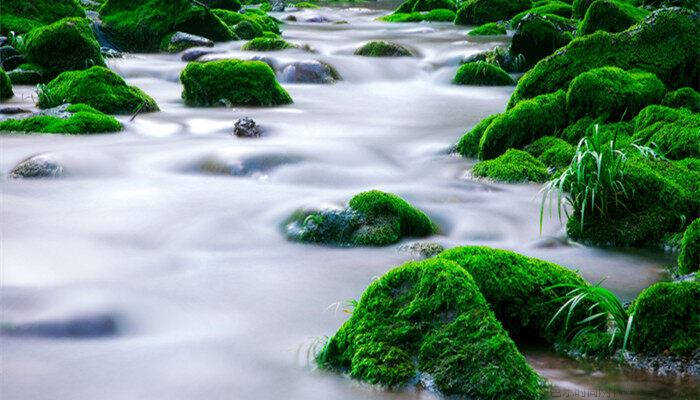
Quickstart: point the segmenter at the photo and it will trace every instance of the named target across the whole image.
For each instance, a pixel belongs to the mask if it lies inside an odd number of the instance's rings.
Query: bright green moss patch
[[[394,43],[383,41],[370,41],[354,51],[355,55],[371,57],[396,57],[413,56],[412,52],[404,46]]]
[[[468,0],[463,2],[457,12],[455,24],[464,25],[479,25],[484,23],[508,20],[520,12],[530,9],[532,4],[531,0]]]
[[[242,50],[253,51],[272,51],[288,49],[298,47],[295,45],[290,43],[283,39],[279,38],[268,38],[262,37],[260,38],[256,38],[251,40],[244,45],[243,44]]]
[[[394,13],[378,18],[378,20],[386,22],[394,22],[398,23],[405,22],[419,22],[423,21],[434,22],[452,22],[455,17],[454,11],[447,9],[435,9],[428,12]]]
[[[648,11],[620,1],[614,0],[596,0],[589,7],[578,29],[578,35],[587,35],[599,30],[615,33],[623,31],[635,24],[643,20],[649,13]]]
[[[262,28],[258,23],[254,21],[244,20],[235,25],[233,28],[234,33],[240,38],[246,40],[251,40],[260,37],[264,37],[264,32]]]
[[[4,100],[13,97],[14,95],[12,88],[12,83],[10,79],[4,70],[0,68],[0,100]]]
[[[525,150],[540,161],[546,166],[553,169],[558,170],[569,166],[575,153],[575,148],[570,144],[562,139],[550,136],[545,136],[538,139],[526,147]]]
[[[561,47],[569,43],[572,38],[571,33],[574,29],[574,26],[564,22],[559,21],[547,15],[527,14],[519,23],[513,36],[510,51],[513,56],[522,55],[525,59],[525,63],[527,67],[531,67],[544,58],[548,56]]]
[[[321,368],[349,373],[354,378],[370,383],[394,388],[406,385],[421,373],[428,373],[434,380],[436,388],[444,395],[492,400],[539,399],[544,398],[544,390],[539,377],[526,362],[493,314],[472,277],[457,264],[446,259],[431,259],[420,262],[411,262],[392,270],[370,285],[361,298],[350,318],[326,344],[315,359]]]
[[[700,270],[700,219],[695,219],[688,227],[685,231],[681,243],[681,250],[678,259],[678,272],[681,274],[687,274]]]
[[[494,86],[501,86],[514,85],[515,81],[510,75],[498,66],[484,62],[471,62],[462,65],[457,71],[453,83],[461,85]]]
[[[475,165],[472,170],[472,174],[477,177],[489,178],[496,181],[513,183],[524,182],[544,182],[549,176],[546,166],[541,162],[528,153],[521,150],[509,149],[505,153],[494,159],[490,160],[481,161]]]
[[[700,281],[687,281],[678,283],[671,283],[663,282],[655,284],[643,291],[633,303],[634,317],[634,328],[631,334],[630,341],[633,350],[647,354],[661,354],[667,351],[677,355],[689,355],[700,347]]]
[[[297,2],[299,3],[294,3],[293,6],[297,8],[314,9],[316,9],[321,8],[317,5],[312,3],[306,2]]]
[[[53,115],[39,115],[21,119],[10,119],[0,122],[0,133],[44,133],[67,134],[89,134],[117,132],[122,130],[122,125],[113,117],[102,113],[88,106],[80,104],[76,104],[62,108]]]
[[[0,33],[6,35],[11,31],[17,34],[25,33],[35,28],[52,23],[64,18],[73,17],[85,17],[85,12],[80,6],[78,0],[2,0],[0,3]]]
[[[510,21],[510,25],[515,28],[525,16],[529,14],[538,15],[554,15],[566,18],[571,18],[572,14],[572,9],[571,5],[560,1],[550,1],[543,5],[534,7],[528,10],[518,13]]]
[[[700,114],[692,113],[686,109],[673,109],[658,105],[653,105],[643,109],[635,119],[635,128],[633,138],[637,143],[653,147],[667,157],[673,159],[682,159],[688,157],[700,157]]]
[[[674,108],[685,108],[695,113],[700,113],[700,93],[689,87],[684,87],[675,91],[667,93],[662,102],[663,105]]]
[[[424,15],[419,12],[412,12],[410,13],[394,13],[378,18],[378,20],[386,22],[400,23],[405,22],[420,22],[424,20]]]
[[[99,111],[110,114],[130,114],[137,111],[144,112],[159,111],[158,106],[154,100],[140,89],[132,86],[128,86],[122,78],[107,68],[97,66],[83,71],[71,71],[63,73],[49,83],[42,91],[38,105],[42,108],[53,108],[65,103],[80,103],[88,105]]]
[[[404,13],[406,14],[414,12],[425,12],[440,9],[455,10],[456,8],[455,2],[451,0],[407,0],[398,7],[395,12],[398,13]]]
[[[233,59],[202,63],[189,63],[181,74],[180,79],[183,85],[182,96],[188,106],[272,106],[292,103],[292,99],[284,88],[279,85],[272,69],[265,63],[258,61],[246,61]]]
[[[505,27],[501,24],[493,22],[490,22],[479,26],[468,32],[468,35],[473,36],[482,36],[501,35],[505,35],[506,31]]]
[[[433,22],[452,22],[455,17],[455,12],[451,10],[447,9],[433,9],[423,15],[424,21]]]
[[[467,157],[477,157],[479,152],[479,145],[484,132],[495,118],[501,114],[494,114],[482,120],[464,135],[463,135],[456,147],[456,151],[461,155]]]

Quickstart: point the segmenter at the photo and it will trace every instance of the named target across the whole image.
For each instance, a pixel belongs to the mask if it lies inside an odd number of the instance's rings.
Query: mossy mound
[[[572,17],[576,19],[583,19],[587,11],[590,6],[595,0],[573,0],[572,5]]]
[[[651,146],[670,159],[682,159],[688,157],[700,157],[700,114],[696,114],[684,109],[674,109],[658,105],[653,105],[643,109],[635,119],[635,128],[633,138],[639,144]]]
[[[242,7],[241,2],[237,0],[205,0],[201,2],[212,9],[220,9],[232,11],[239,11]]]
[[[517,28],[513,36],[510,52],[515,56],[521,54],[525,59],[525,63],[527,67],[531,67],[544,58],[548,56],[561,47],[569,43],[572,39],[571,33],[574,29],[574,26],[554,20],[550,16],[533,14],[528,14],[517,23]]]
[[[264,31],[262,27],[255,21],[243,20],[235,25],[233,28],[233,32],[241,39],[250,40],[261,37],[264,37]]]
[[[557,350],[565,352],[569,356],[576,358],[610,359],[617,350],[622,347],[622,341],[619,334],[614,339],[610,333],[595,331],[582,334],[575,337],[570,341],[565,343],[561,342],[556,345]]]
[[[113,117],[102,113],[88,106],[80,104],[73,105],[65,105],[44,114],[31,116],[20,119],[10,119],[0,122],[0,133],[43,133],[66,134],[92,134],[117,132],[122,130],[122,125]]]
[[[285,224],[287,235],[290,239],[304,242],[323,243],[344,246],[352,245],[363,246],[382,246],[398,242],[402,237],[423,237],[428,236],[436,232],[436,227],[424,213],[397,196],[389,193],[374,190],[357,194],[350,201],[347,208],[339,210],[302,210],[294,214]]]
[[[578,31],[578,35],[587,35],[599,30],[614,33],[623,31],[643,20],[649,13],[648,11],[620,1],[614,0],[596,0],[591,4],[579,26]]]
[[[633,303],[634,324],[630,337],[630,343],[633,350],[641,353],[658,355],[667,352],[678,355],[689,355],[700,347],[700,281],[686,281],[677,283],[662,282],[653,285],[643,291]]]
[[[452,22],[455,17],[454,11],[447,9],[435,9],[428,12],[395,13],[394,13],[378,18],[379,21],[400,23],[405,22],[419,22],[423,21],[432,22]]]
[[[0,100],[5,100],[10,98],[14,96],[14,93],[12,87],[12,83],[10,79],[4,70],[0,68]]]
[[[137,111],[144,112],[151,112],[160,110],[154,100],[137,87],[128,86],[122,78],[107,68],[97,66],[83,71],[71,71],[62,73],[44,88],[37,104],[42,108],[51,108],[67,103],[76,104],[80,103],[88,105],[99,111],[110,114],[130,114]]]
[[[464,135],[463,135],[456,147],[456,151],[461,155],[467,157],[477,157],[479,152],[479,145],[484,132],[495,118],[501,114],[494,114],[482,120]]]
[[[545,136],[538,139],[526,147],[525,150],[540,161],[549,168],[560,170],[569,166],[575,154],[575,147],[562,139],[551,136]]]
[[[623,121],[605,124],[602,118],[583,117],[570,125],[561,133],[560,137],[569,143],[576,145],[583,137],[590,136],[597,129],[602,138],[608,142],[616,138],[621,148],[629,145],[632,141],[632,136],[634,132],[634,124],[629,121]]]
[[[683,275],[698,271],[700,268],[700,219],[695,219],[685,230],[681,244],[681,250],[678,259],[678,272]]]
[[[501,24],[493,22],[483,24],[475,28],[468,32],[468,35],[473,36],[484,36],[501,35],[505,35],[506,31],[505,27]]]
[[[494,22],[508,20],[520,12],[530,9],[532,5],[531,0],[468,0],[463,2],[457,12],[455,24],[462,25],[478,25],[489,22]]]
[[[315,359],[321,368],[350,373],[352,377],[369,383],[395,388],[407,385],[421,373],[427,373],[433,378],[436,388],[444,395],[492,400],[540,399],[545,397],[540,378],[527,363],[494,315],[469,273],[455,263],[446,259],[429,259],[421,262],[411,262],[390,271],[366,289],[348,321],[327,342]]]
[[[423,20],[429,22],[453,22],[455,18],[455,12],[451,10],[447,9],[433,9],[423,15]]]
[[[473,62],[464,64],[458,69],[452,83],[460,85],[493,86],[501,86],[514,85],[515,81],[510,75],[498,66],[484,62]]]
[[[300,2],[292,4],[294,7],[304,9],[316,9],[321,8],[317,5],[312,3],[306,2]]]
[[[379,21],[397,23],[416,22],[420,22],[424,20],[424,14],[419,12],[413,12],[409,13],[394,13],[378,18]]]
[[[555,135],[567,125],[566,106],[566,95],[563,90],[555,93],[543,95],[521,102],[515,107],[501,114],[492,121],[483,133],[479,147],[479,155],[481,159],[488,159],[495,158],[511,148],[522,148],[542,136]]]
[[[25,35],[26,56],[28,61],[42,67],[49,78],[57,75],[65,71],[86,69],[95,66],[106,66],[98,43],[93,33],[90,21],[83,18],[67,18],[33,30]]]
[[[653,73],[671,89],[687,86],[697,89],[700,84],[700,54],[697,50],[700,46],[700,13],[682,9],[659,9],[652,13],[642,22],[629,30],[618,33],[597,32],[574,40],[564,48],[542,61],[519,80],[518,85],[509,102],[510,109],[521,101],[545,93],[567,88],[571,80],[582,73],[592,69],[607,66],[615,66],[626,70],[641,69]]]
[[[0,3],[0,34],[7,35],[11,32],[18,34],[22,34],[41,26],[52,23],[64,18],[75,17],[85,17],[85,12],[80,6],[77,0],[3,0]]]
[[[674,108],[685,108],[695,113],[700,113],[700,93],[688,87],[684,87],[672,92],[667,93],[662,101],[662,105]]]
[[[425,12],[433,10],[438,9],[456,10],[456,5],[454,1],[450,0],[407,0],[398,7],[395,12],[400,13]]]
[[[295,45],[290,43],[283,39],[279,38],[273,38],[259,37],[251,40],[242,46],[242,50],[251,51],[275,51],[293,48],[299,47]]]
[[[572,6],[566,2],[558,1],[549,1],[540,5],[535,4],[535,7],[519,13],[514,16],[510,21],[511,26],[515,27],[520,23],[523,18],[529,14],[534,15],[550,16],[552,15],[562,17],[568,19],[572,18]]]
[[[525,182],[544,182],[549,176],[547,168],[543,163],[525,151],[514,149],[510,149],[495,159],[482,161],[473,166],[472,173],[474,176],[488,178],[497,181],[512,183]]]
[[[145,0],[141,1],[125,0],[109,0],[100,8],[100,15],[103,22],[103,29],[116,44],[122,49],[135,52],[157,52],[164,37],[171,33],[179,31],[204,37],[214,41],[226,41],[236,39],[229,27],[224,23],[209,9],[188,0]]]
[[[413,54],[410,50],[403,46],[398,44],[384,41],[372,41],[367,43],[355,50],[354,54],[359,56],[374,57],[398,57],[413,56]]]
[[[470,274],[496,315],[510,335],[517,340],[539,338],[552,342],[557,341],[564,332],[564,321],[559,321],[548,328],[547,326],[561,305],[561,301],[556,301],[570,289],[564,288],[550,288],[554,285],[563,284],[584,285],[585,281],[573,271],[559,265],[534,258],[527,257],[510,251],[478,246],[465,246],[447,250],[438,255],[438,259],[445,259],[456,262]]]
[[[292,103],[292,99],[287,92],[277,81],[274,71],[264,62],[256,61],[246,61],[233,59],[202,63],[189,63],[180,76],[183,87],[182,97],[187,105],[194,106],[272,106]]]
[[[603,67],[590,70],[581,74],[572,81],[567,92],[567,105],[571,118],[575,120],[585,116],[600,117],[604,120],[615,120],[630,119],[637,115],[642,109],[651,104],[660,103],[666,92],[665,85],[654,74],[641,71],[626,71],[616,67]]]
[[[8,72],[8,75],[13,85],[34,85],[45,82],[45,77],[44,79],[45,71],[41,66],[35,64],[25,63],[20,65],[16,68]]]

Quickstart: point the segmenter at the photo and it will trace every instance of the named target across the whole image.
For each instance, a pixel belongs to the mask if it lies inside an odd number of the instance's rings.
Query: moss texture
[[[413,56],[412,52],[404,46],[394,43],[383,41],[370,41],[354,51],[355,55],[371,57],[398,57]]]
[[[635,119],[635,128],[633,138],[637,143],[650,146],[656,149],[668,158],[677,160],[689,157],[700,157],[700,114],[692,113],[685,109],[673,109],[658,105],[653,105],[643,109]]]
[[[682,355],[689,355],[695,350],[700,348],[700,281],[687,281],[678,283],[661,282],[653,285],[642,292],[632,305],[634,314],[634,327],[630,336],[631,349],[646,354],[661,354],[668,351],[673,354]]]
[[[620,1],[614,0],[596,0],[591,4],[579,26],[578,31],[578,35],[587,35],[599,30],[614,33],[623,31],[643,20],[649,13],[648,11]]]
[[[510,21],[511,26],[516,27],[525,16],[529,14],[536,15],[554,15],[569,19],[572,17],[572,7],[570,4],[560,1],[550,1],[516,14]]]
[[[288,49],[298,47],[295,45],[290,43],[283,39],[279,38],[271,38],[260,37],[251,40],[242,46],[242,50],[251,51],[274,51]]]
[[[482,161],[473,166],[472,173],[474,176],[488,178],[497,181],[513,183],[524,182],[544,182],[549,176],[547,168],[543,163],[525,151],[513,149],[509,149],[505,153],[494,159]]]
[[[662,101],[662,105],[674,108],[685,108],[695,113],[700,113],[700,93],[689,87],[686,87],[667,93]]]
[[[284,88],[277,82],[274,71],[264,62],[256,61],[224,60],[205,63],[189,63],[181,74],[180,79],[183,85],[183,91],[182,96],[186,104],[192,106],[272,106],[292,103],[292,99]]]
[[[549,168],[560,170],[570,165],[575,153],[575,147],[562,139],[550,136],[546,136],[538,139],[526,147],[525,150],[534,157],[536,158]]]
[[[415,22],[420,22],[424,20],[424,14],[419,12],[412,12],[410,13],[394,13],[378,18],[379,21],[390,22],[394,23]]]
[[[62,118],[54,116],[43,115],[20,119],[10,119],[0,122],[0,133],[44,133],[67,134],[89,134],[117,132],[122,130],[122,125],[113,117],[102,113],[88,106],[80,104],[75,104],[68,107],[66,111],[71,114],[68,118]]]
[[[569,43],[572,39],[571,32],[575,28],[571,25],[557,21],[548,16],[544,15],[529,14],[520,21],[513,36],[510,52],[514,56],[520,54],[525,58],[526,67],[531,67],[544,58],[548,56],[561,47]]]
[[[41,26],[52,23],[64,18],[73,17],[85,17],[85,12],[80,6],[77,0],[4,0],[0,2],[0,34],[6,35],[11,31],[17,34],[22,34]]]
[[[498,66],[489,63],[483,62],[472,62],[464,64],[458,69],[452,83],[460,85],[493,86],[506,86],[515,84],[515,80],[506,72]]]
[[[362,296],[351,317],[326,344],[317,357],[319,367],[348,373],[354,378],[389,387],[399,387],[407,384],[420,373],[427,373],[431,375],[438,390],[445,395],[484,399],[544,399],[544,392],[538,376],[527,364],[492,312],[470,274],[454,262],[444,259],[431,259],[420,262],[408,263],[389,272],[369,286]]]
[[[586,358],[607,359],[613,356],[617,349],[621,347],[621,343],[617,344],[614,342],[622,342],[619,340],[614,340],[610,333],[603,332],[590,332],[575,337],[569,342],[563,345],[563,349],[567,354],[576,358],[584,357]]]
[[[423,12],[438,9],[456,10],[456,4],[451,0],[407,0],[398,7],[395,12],[398,13],[402,13]]]
[[[236,0],[205,0],[201,2],[210,8],[215,9],[222,9],[232,11],[239,11],[242,6],[240,1]]]
[[[423,20],[429,22],[450,22],[454,21],[456,15],[454,11],[447,9],[433,9],[423,15]]]
[[[477,157],[479,152],[479,145],[484,132],[495,118],[501,114],[495,114],[483,119],[464,135],[463,135],[456,147],[456,151],[461,155],[467,157]]]
[[[698,271],[700,268],[700,219],[695,219],[688,227],[685,231],[683,237],[681,244],[681,250],[678,259],[678,272],[683,275]]]
[[[473,36],[484,36],[501,35],[505,35],[506,31],[505,27],[501,24],[493,22],[489,22],[479,26],[475,28],[468,32],[468,35]]]
[[[45,95],[39,97],[38,105],[42,108],[51,108],[66,103],[80,103],[88,105],[99,111],[110,114],[130,114],[137,111],[144,112],[151,112],[160,110],[154,100],[137,87],[128,86],[122,78],[107,68],[101,67],[93,67],[87,70],[64,72],[48,84],[44,90]]]
[[[72,70],[81,70],[96,66],[105,66],[98,42],[94,36],[89,20],[82,18],[67,18],[33,30],[25,35],[26,54],[27,60],[42,67],[48,78],[54,77],[62,72]]]
[[[4,70],[0,67],[0,100],[5,100],[10,98],[14,96],[12,87],[12,83],[10,79]]]
[[[457,12],[455,23],[462,25],[478,25],[489,22],[494,22],[508,20],[520,12],[530,9],[532,4],[531,0],[468,0],[463,2]]]

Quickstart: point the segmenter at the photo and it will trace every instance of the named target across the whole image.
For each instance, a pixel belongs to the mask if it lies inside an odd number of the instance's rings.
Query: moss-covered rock
[[[345,209],[301,210],[297,212],[286,222],[285,227],[287,235],[290,239],[304,242],[321,243],[344,246],[352,245],[365,246],[382,246],[398,242],[402,237],[423,237],[436,233],[436,227],[425,214],[396,195],[374,190],[361,193],[353,197]]]
[[[421,373],[430,374],[438,390],[445,395],[492,400],[539,399],[544,397],[541,380],[526,362],[493,314],[470,274],[455,263],[446,259],[431,259],[408,263],[389,272],[368,287],[347,322],[327,342],[316,358],[320,367],[349,373],[351,377],[371,383],[393,388],[406,385]]]
[[[0,34],[6,35],[13,31],[17,34],[22,34],[41,26],[52,23],[64,18],[73,17],[85,17],[85,12],[80,6],[78,0],[3,0],[0,4]]]
[[[213,47],[214,42],[204,37],[182,32],[175,32],[165,36],[162,40],[160,46],[161,51],[172,53],[178,53],[193,47]]]
[[[254,21],[244,20],[235,25],[233,28],[234,33],[240,38],[246,40],[250,40],[264,36],[264,32],[262,28],[258,23]]]
[[[419,22],[423,21],[432,22],[452,22],[455,17],[454,11],[447,9],[435,9],[427,12],[394,13],[378,18],[378,20],[386,22],[394,22],[398,23],[407,22]]]
[[[532,8],[517,14],[510,20],[511,26],[516,27],[527,14],[549,16],[553,15],[569,19],[572,17],[572,6],[566,2],[558,1],[549,1],[540,5],[536,5]]]
[[[569,342],[565,343],[559,343],[558,347],[570,356],[577,358],[585,358],[608,359],[613,356],[617,349],[621,347],[622,342],[619,335],[613,339],[612,334],[605,332],[601,332],[595,331],[582,334],[575,337]]]
[[[461,138],[456,146],[457,153],[466,157],[477,157],[479,153],[479,145],[484,132],[495,118],[499,116],[499,114],[495,114],[483,119],[465,134]]]
[[[581,74],[572,81],[567,92],[567,105],[571,118],[575,120],[585,116],[600,117],[604,120],[615,120],[630,119],[637,115],[642,109],[651,104],[660,103],[666,92],[665,85],[654,74],[641,71],[626,71],[616,67],[603,67],[590,70]]]
[[[634,132],[634,124],[629,121],[623,121],[605,124],[602,118],[583,117],[565,128],[560,137],[570,143],[576,145],[583,137],[590,136],[596,128],[604,140],[609,141],[616,137],[618,143],[622,147],[629,145],[632,141],[632,136]]]
[[[685,109],[673,109],[658,105],[654,105],[643,109],[635,119],[635,128],[633,138],[637,143],[653,147],[670,159],[682,159],[688,157],[700,157],[700,114],[693,113]]]
[[[685,230],[681,244],[681,250],[678,259],[678,272],[682,275],[688,274],[700,270],[700,219],[695,219]]]
[[[298,47],[291,43],[290,43],[283,39],[279,38],[271,38],[260,37],[251,40],[242,46],[242,50],[251,51],[274,51],[288,49]]]
[[[456,10],[456,5],[454,1],[450,0],[407,0],[398,7],[395,12],[397,13],[401,13],[424,12],[439,9]]]
[[[505,35],[506,31],[505,27],[501,24],[493,22],[483,24],[475,28],[468,32],[468,35],[473,36],[484,36],[501,35]]]
[[[413,54],[410,50],[403,46],[398,44],[384,41],[371,41],[355,50],[354,55],[373,57],[396,57],[413,56]]]
[[[566,106],[566,95],[563,90],[555,93],[543,95],[520,103],[515,107],[505,112],[494,119],[484,132],[481,139],[479,149],[479,156],[483,159],[495,158],[511,148],[522,148],[542,136],[555,135],[567,125]]]
[[[474,62],[464,64],[458,69],[454,78],[453,83],[460,85],[495,86],[501,86],[514,85],[515,81],[510,75],[498,66],[484,62]]]
[[[525,59],[526,66],[531,67],[544,58],[552,54],[556,50],[569,43],[572,39],[571,33],[575,28],[571,25],[557,21],[546,15],[529,14],[521,19],[513,36],[510,52],[515,56],[521,54]]]
[[[630,337],[631,350],[647,354],[660,354],[667,352],[678,355],[689,355],[700,347],[700,281],[687,281],[676,283],[661,282],[653,285],[643,291],[633,303],[634,324]]]
[[[312,3],[306,2],[298,2],[293,4],[294,7],[302,9],[316,9],[321,8],[317,5]]]
[[[0,100],[5,100],[14,96],[14,93],[12,87],[12,83],[10,79],[4,70],[0,68]]]
[[[240,1],[236,0],[205,0],[201,2],[210,8],[215,9],[220,9],[232,11],[239,11],[242,6]]]
[[[262,27],[264,31],[280,34],[281,33],[280,26],[282,23],[281,21],[269,15],[265,12],[260,9],[252,8],[247,8],[241,11],[241,13],[247,20],[256,22]]]
[[[419,12],[411,12],[409,13],[394,13],[378,18],[379,21],[390,22],[395,23],[416,22],[420,22],[424,20],[424,14]]]
[[[579,26],[578,31],[578,35],[587,35],[599,30],[614,33],[623,31],[643,20],[650,12],[621,1],[613,0],[596,0],[591,4]]]
[[[674,108],[685,108],[695,113],[700,113],[700,93],[689,87],[684,87],[674,91],[668,92],[662,101],[662,105]]]
[[[102,28],[119,47],[125,50],[137,52],[150,52],[157,51],[164,37],[171,33],[179,31],[204,37],[214,41],[227,41],[235,38],[230,28],[224,23],[208,8],[187,0],[146,0],[142,1],[124,0],[109,0],[100,8],[100,15],[103,22]]]
[[[572,5],[572,17],[576,19],[583,19],[589,7],[594,0],[573,0]]]
[[[48,79],[65,71],[86,69],[95,66],[105,66],[104,60],[98,43],[93,33],[89,20],[81,18],[67,18],[33,30],[26,34],[25,39],[27,61],[43,67]]]
[[[140,89],[133,86],[128,86],[122,78],[107,68],[97,66],[83,71],[69,71],[63,73],[49,83],[42,91],[38,105],[42,108],[52,108],[67,103],[80,103],[88,105],[99,111],[110,114],[130,114],[137,111],[144,112],[159,111],[158,106],[154,100]]]
[[[188,106],[272,106],[292,103],[292,99],[284,88],[280,86],[276,79],[274,71],[266,64],[260,61],[246,61],[233,59],[202,63],[189,63],[181,74],[180,79],[183,85],[182,96]]]
[[[433,9],[423,15],[423,20],[429,22],[453,22],[455,18],[455,12],[451,10],[447,9]]]
[[[13,70],[8,72],[8,75],[13,85],[34,85],[45,82],[45,77],[44,79],[45,72],[43,68],[37,64],[23,63]]]
[[[474,176],[488,178],[497,181],[512,183],[525,182],[544,182],[549,176],[547,168],[543,163],[525,151],[514,149],[509,149],[505,153],[494,159],[481,161],[473,166],[472,173]]]
[[[122,125],[113,117],[102,113],[88,106],[80,104],[71,105],[67,104],[50,110],[46,110],[42,112],[19,119],[10,119],[0,122],[0,134],[13,133],[44,133],[67,134],[92,134],[117,132],[122,130]]]
[[[626,70],[641,69],[653,73],[671,89],[687,86],[697,89],[700,84],[700,54],[697,50],[700,46],[700,13],[675,8],[657,10],[649,15],[644,21],[627,31],[616,33],[599,32],[576,39],[555,54],[542,61],[519,80],[518,85],[509,102],[509,109],[521,101],[545,93],[567,88],[571,80],[582,73],[592,69],[607,66],[615,66]]]
[[[540,161],[546,166],[553,169],[558,170],[562,169],[570,165],[575,153],[575,148],[570,144],[562,139],[551,136],[545,136],[538,139],[526,147],[525,150]]]
[[[466,25],[477,25],[485,23],[508,20],[520,12],[530,9],[532,5],[531,0],[468,0],[463,2],[457,12],[455,24]]]

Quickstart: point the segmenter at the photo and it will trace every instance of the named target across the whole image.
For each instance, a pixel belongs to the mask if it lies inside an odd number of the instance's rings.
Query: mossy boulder
[[[396,13],[404,13],[421,12],[425,12],[438,9],[456,10],[456,5],[454,1],[450,0],[408,0],[403,3],[396,9]]]
[[[479,156],[483,159],[492,159],[502,154],[511,148],[522,148],[542,136],[555,135],[567,126],[566,103],[566,95],[563,90],[555,93],[543,95],[520,103],[515,107],[494,118],[484,132],[480,141],[479,150]]]
[[[545,397],[541,379],[527,363],[494,315],[470,274],[457,264],[446,259],[430,259],[419,262],[411,262],[390,271],[367,288],[349,319],[326,343],[315,359],[321,368],[349,373],[351,377],[373,384],[396,388],[407,385],[421,374],[428,374],[433,378],[436,389],[445,395],[491,400],[540,399]]]
[[[290,43],[283,39],[279,38],[271,38],[260,37],[251,40],[242,46],[242,50],[251,51],[274,51],[288,49],[298,47],[291,43]]]
[[[635,119],[635,127],[633,138],[637,143],[655,148],[667,158],[679,160],[688,157],[700,157],[700,114],[693,113],[685,109],[673,109],[658,105],[646,107]]]
[[[576,19],[583,19],[587,11],[590,6],[595,0],[573,0],[572,5],[572,17]]]
[[[394,13],[378,18],[379,21],[397,23],[416,22],[420,22],[424,20],[424,14],[419,12],[413,12],[409,13]]]
[[[0,3],[0,34],[7,35],[11,32],[18,34],[26,33],[35,28],[52,23],[64,18],[75,17],[85,17],[85,12],[81,7],[77,0],[3,0]]]
[[[524,17],[529,14],[533,15],[552,16],[558,16],[569,20],[572,16],[572,6],[566,2],[558,1],[548,1],[541,4],[535,3],[533,8],[526,10],[515,15],[510,21],[510,26],[516,27]]]
[[[575,28],[571,25],[565,24],[546,16],[534,14],[529,14],[521,19],[513,36],[510,51],[513,56],[522,55],[525,59],[525,63],[527,67],[531,67],[544,58],[552,54],[556,50],[569,43],[572,39],[571,33]]]
[[[473,166],[472,173],[474,176],[488,178],[497,181],[512,183],[525,182],[544,182],[549,176],[547,168],[543,163],[525,151],[514,149],[509,149],[505,153],[494,159],[481,161]]]
[[[33,30],[25,35],[26,55],[28,62],[36,64],[43,68],[48,79],[65,71],[76,70],[83,70],[95,66],[106,66],[101,52],[100,47],[93,33],[90,21],[83,18],[67,18]]]
[[[450,22],[454,21],[456,15],[454,11],[447,9],[433,9],[428,12],[423,14],[423,20],[429,22]]]
[[[202,3],[212,9],[220,9],[232,11],[239,11],[242,7],[241,2],[237,0],[204,0]]]
[[[613,66],[627,70],[640,69],[653,73],[671,89],[687,86],[697,89],[700,84],[700,54],[697,50],[700,46],[700,13],[682,9],[659,9],[652,13],[639,24],[623,32],[609,33],[601,31],[575,39],[565,47],[541,62],[521,78],[507,106],[511,108],[523,100],[545,93],[550,93],[560,89],[566,89],[571,81],[580,74],[592,69],[607,66]]]
[[[264,36],[264,31],[258,23],[254,21],[245,20],[240,22],[233,27],[233,32],[241,39],[250,40]]]
[[[92,134],[117,132],[122,130],[122,125],[113,117],[102,113],[86,105],[78,104],[73,105],[67,104],[53,109],[47,110],[19,119],[10,119],[0,122],[0,133],[43,133],[66,134]]]
[[[690,355],[700,347],[700,281],[686,281],[677,283],[662,282],[653,285],[643,291],[633,303],[634,323],[630,338],[631,349],[640,353],[657,355],[667,352],[678,355]]]
[[[585,333],[574,337],[571,341],[564,343],[558,343],[556,348],[575,358],[583,358],[608,359],[612,357],[617,350],[622,347],[622,341],[619,334],[615,337],[606,332],[595,331]]]
[[[667,93],[662,101],[662,105],[674,108],[685,108],[695,113],[700,113],[700,93],[689,87],[684,87],[674,91]]]
[[[353,197],[345,209],[301,210],[295,213],[285,224],[286,233],[290,239],[304,242],[321,243],[343,246],[355,245],[360,246],[382,246],[394,243],[405,237],[423,237],[428,236],[436,232],[437,228],[425,214],[396,195],[374,190],[361,193]]]
[[[596,0],[591,4],[579,26],[578,31],[578,35],[587,35],[599,30],[614,33],[623,31],[643,20],[649,13],[648,11],[620,1],[614,0]]]
[[[499,116],[499,114],[494,114],[482,120],[466,133],[461,138],[456,146],[456,152],[461,155],[467,157],[477,157],[479,153],[479,145],[484,132],[495,118]]]
[[[374,57],[400,57],[413,56],[413,53],[407,48],[401,45],[395,43],[383,41],[370,41],[355,50],[354,54],[359,56]]]
[[[45,82],[44,74],[46,74],[43,68],[37,64],[25,63],[20,65],[16,68],[8,72],[8,75],[13,85],[34,85]]]
[[[128,86],[122,78],[107,68],[97,66],[83,71],[70,71],[62,73],[44,88],[38,104],[42,108],[52,108],[67,103],[80,103],[88,105],[99,111],[110,114],[131,114],[137,111],[144,112],[159,111],[158,106],[154,100],[140,89],[133,86]]]
[[[10,79],[4,70],[0,68],[0,100],[5,100],[10,98],[14,96],[12,87],[12,83]]]
[[[183,32],[175,32],[165,36],[162,40],[160,46],[160,50],[169,53],[177,53],[195,47],[213,47],[214,43],[210,40],[201,36],[199,36]]]
[[[107,0],[100,10],[100,16],[103,22],[102,29],[122,49],[135,52],[153,52],[158,50],[163,39],[168,34],[179,31],[204,37],[214,41],[224,41],[233,40],[235,36],[229,27],[216,16],[209,8],[188,0],[145,0],[141,1],[125,0]]]
[[[457,12],[455,24],[462,25],[478,25],[489,22],[494,22],[508,20],[520,12],[530,9],[532,5],[531,0],[468,0],[463,2]]]
[[[604,120],[615,120],[630,119],[637,115],[642,109],[651,104],[660,103],[666,93],[665,85],[654,74],[642,71],[626,71],[616,67],[603,67],[590,70],[581,74],[572,81],[567,92],[567,107],[572,120],[576,120],[585,116],[600,117]]]
[[[575,153],[575,149],[572,145],[560,138],[549,136],[545,136],[538,139],[526,147],[525,150],[540,161],[547,167],[556,170],[560,170],[570,165]]]
[[[292,99],[284,88],[279,85],[274,72],[268,65],[260,61],[246,61],[233,59],[202,63],[189,63],[180,75],[180,79],[183,85],[182,96],[188,106],[272,106],[292,103]]]
[[[681,244],[681,250],[678,259],[678,272],[683,275],[698,271],[700,268],[700,219],[695,219],[685,230]]]
[[[474,62],[464,64],[458,69],[454,78],[453,83],[460,85],[493,86],[502,86],[515,85],[515,80],[506,72],[498,66],[484,62]]]
[[[475,28],[468,32],[468,35],[473,36],[484,36],[501,35],[505,35],[506,31],[505,27],[501,24],[493,22],[489,22],[481,25]]]
[[[619,147],[624,147],[628,145],[632,142],[632,136],[634,132],[634,123],[630,121],[624,121],[609,123],[604,123],[603,119],[599,117],[595,118],[591,117],[584,117],[567,126],[559,136],[569,143],[574,145],[578,144],[581,139],[592,134],[597,129],[600,135],[604,140],[609,141],[616,137]]]

